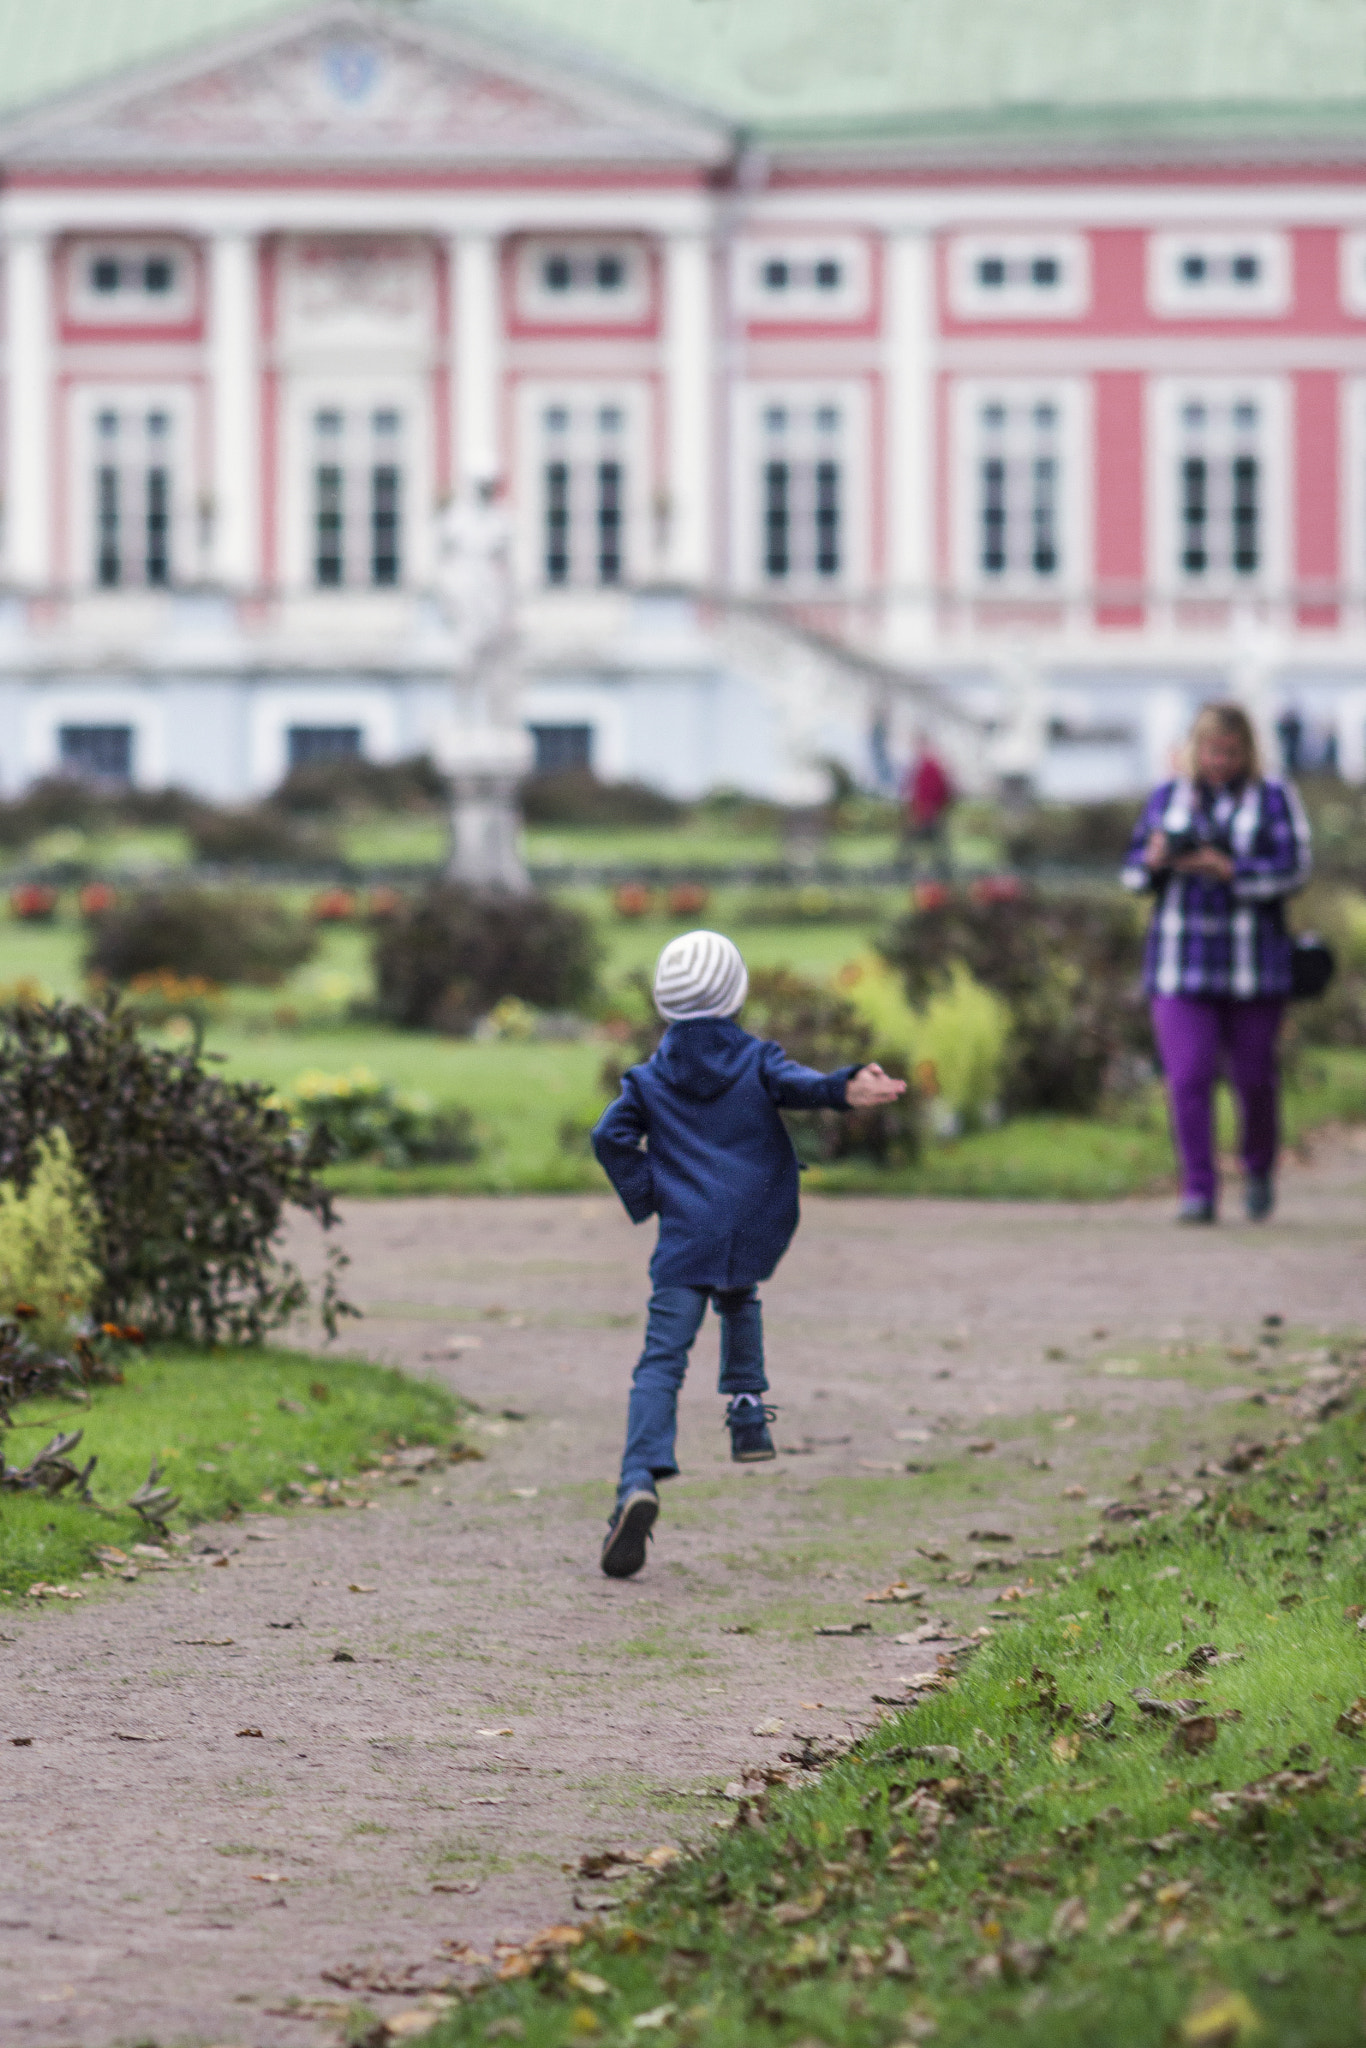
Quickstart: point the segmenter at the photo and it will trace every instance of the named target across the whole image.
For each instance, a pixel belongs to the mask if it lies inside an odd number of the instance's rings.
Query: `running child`
[[[798,1223],[798,1164],[779,1109],[854,1109],[891,1103],[906,1089],[874,1063],[823,1074],[790,1061],[777,1043],[756,1039],[735,1021],[749,988],[746,967],[735,945],[721,934],[699,930],[671,941],[661,954],[654,977],[654,1001],[669,1028],[651,1059],[625,1073],[620,1091],[591,1134],[594,1150],[634,1222],[659,1215],[645,1345],[634,1373],[617,1501],[601,1553],[601,1570],[614,1578],[639,1572],[659,1509],[656,1481],[674,1475],[677,1398],[709,1300],[721,1320],[720,1392],[730,1397],[725,1415],[735,1462],[773,1459],[758,1284],[772,1275]]]

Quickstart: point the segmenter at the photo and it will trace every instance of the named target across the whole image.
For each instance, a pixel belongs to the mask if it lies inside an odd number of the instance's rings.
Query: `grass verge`
[[[76,1582],[92,1567],[96,1547],[155,1540],[153,1532],[124,1506],[156,1461],[181,1500],[176,1523],[235,1516],[243,1507],[287,1502],[288,1487],[326,1489],[328,1482],[348,1479],[381,1448],[401,1437],[411,1445],[449,1440],[461,1406],[444,1388],[363,1362],[317,1357],[276,1348],[206,1349],[159,1347],[125,1368],[124,1384],[92,1386],[88,1408],[48,1396],[20,1406],[4,1446],[9,1464],[23,1466],[59,1431],[82,1430],[77,1459],[99,1458],[90,1484],[101,1511],[60,1496],[7,1492],[0,1496],[0,1598],[25,1597],[31,1584]]]
[[[722,1837],[665,1870],[598,1929],[575,1941],[556,1931],[503,1959],[504,1976],[441,2020],[430,2048],[508,2037],[539,2048],[580,2041],[698,2043],[704,2048],[872,2048],[927,2039],[954,2048],[1166,2048],[1175,2043],[1333,2048],[1362,2039],[1366,1917],[1366,1661],[1356,1620],[1366,1596],[1366,1468],[1360,1406],[1320,1430],[1278,1440],[1244,1480],[1209,1480],[1206,1498],[1129,1531],[1120,1523],[978,1648],[812,1782],[810,1739],[792,1736],[787,1767],[756,1778]],[[1145,1712],[1135,1691],[1166,1706]]]

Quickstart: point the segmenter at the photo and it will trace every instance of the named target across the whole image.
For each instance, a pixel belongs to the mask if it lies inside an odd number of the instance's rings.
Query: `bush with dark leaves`
[[[386,763],[373,762],[357,756],[313,763],[293,769],[273,794],[271,805],[292,815],[314,817],[342,817],[349,813],[427,811],[442,809],[449,803],[450,783],[429,756],[424,754]]]
[[[906,1079],[906,1065],[896,1054],[877,1048],[872,1028],[856,1008],[843,996],[786,968],[757,969],[750,977],[748,998],[739,1020],[745,1029],[763,1039],[776,1040],[794,1061],[822,1072],[878,1061],[888,1073]],[[920,1101],[912,1087],[899,1101],[885,1107],[853,1111],[783,1111],[799,1159],[808,1165],[858,1157],[885,1165],[908,1164],[917,1156],[921,1143]],[[615,1094],[626,1066],[648,1059],[668,1028],[654,1011],[647,977],[638,974],[633,979],[645,1010],[633,1031],[625,1055],[614,1054],[603,1067],[602,1087]]]
[[[179,977],[199,977],[213,984],[275,985],[311,956],[318,942],[315,926],[269,895],[248,890],[183,886],[142,892],[94,920],[84,963],[87,972],[121,986],[140,976],[171,973]]]
[[[1003,999],[1012,1014],[1003,1075],[1003,1103],[1008,1110],[1089,1114],[1151,1050],[1151,1036],[1140,981],[1144,911],[1119,893],[1049,892],[998,880],[960,889],[930,884],[919,892],[920,906],[899,921],[878,944],[886,960],[901,973],[910,1003],[919,1007],[950,985],[956,963]]]
[[[1125,855],[1140,807],[1130,800],[1074,804],[1040,804],[1005,817],[1002,833],[1003,849],[1008,863],[1025,870],[1051,866],[1117,870]]]
[[[639,782],[603,783],[588,769],[569,769],[533,776],[521,785],[521,799],[524,816],[528,824],[565,826],[612,827],[666,824],[678,821],[686,807],[661,792]]]
[[[243,807],[216,808],[206,805],[197,807],[186,824],[196,858],[203,863],[222,866],[245,865],[280,868],[307,866],[336,860],[337,844],[316,826],[306,825],[269,802]]]
[[[104,1282],[95,1310],[98,1319],[192,1341],[258,1340],[304,1306],[308,1292],[299,1271],[278,1253],[278,1234],[290,1206],[305,1210],[326,1230],[336,1221],[330,1195],[316,1176],[331,1154],[325,1136],[304,1137],[264,1084],[229,1081],[209,1071],[189,1054],[156,1049],[142,1041],[132,1017],[115,1007],[58,1005],[9,1010],[0,1017],[0,1180],[26,1186],[47,1132],[64,1129],[98,1212],[97,1256]],[[330,1330],[346,1308],[335,1292],[339,1255],[330,1257],[320,1310]]]
[[[374,957],[378,1012],[389,1021],[408,1028],[431,1028],[462,1036],[503,997],[512,996],[539,1008],[562,1011],[580,1008],[593,996],[600,948],[595,928],[586,916],[545,896],[482,892],[447,882],[404,904],[376,933]]]

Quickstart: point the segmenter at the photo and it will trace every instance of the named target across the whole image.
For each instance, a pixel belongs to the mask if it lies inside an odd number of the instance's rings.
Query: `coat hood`
[[[713,1101],[734,1084],[745,1068],[747,1049],[754,1041],[733,1019],[702,1019],[672,1023],[650,1063],[665,1084],[687,1098],[700,1101]]]

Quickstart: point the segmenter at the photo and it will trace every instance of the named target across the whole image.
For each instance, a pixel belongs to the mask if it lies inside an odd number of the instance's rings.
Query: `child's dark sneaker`
[[[734,1462],[759,1462],[775,1459],[776,1451],[768,1426],[777,1411],[752,1395],[740,1395],[731,1398],[724,1422],[731,1432],[732,1458]]]
[[[601,1553],[601,1569],[607,1576],[627,1578],[640,1571],[646,1560],[648,1540],[659,1511],[659,1499],[653,1488],[637,1488],[628,1493],[614,1513]]]

